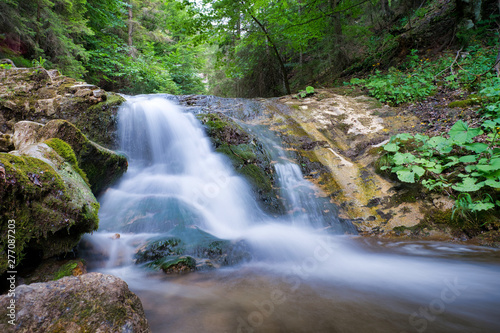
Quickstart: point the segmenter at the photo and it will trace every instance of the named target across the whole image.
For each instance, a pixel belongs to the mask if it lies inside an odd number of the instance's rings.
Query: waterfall
[[[482,332],[496,332],[499,327],[496,318],[500,304],[500,267],[498,263],[499,252],[495,250],[448,244],[419,242],[411,243],[370,241],[342,234],[353,226],[338,221],[335,211],[312,199],[318,190],[313,184],[304,179],[300,169],[267,133],[262,137],[271,152],[287,214],[277,218],[268,216],[260,210],[247,182],[236,174],[225,158],[214,151],[201,125],[193,114],[183,110],[165,98],[156,96],[131,97],[119,112],[119,133],[122,151],[129,157],[129,170],[121,180],[101,197],[100,230],[85,241],[93,244],[94,252],[110,258],[105,264],[93,269],[123,277],[143,302],[154,332],[175,331],[181,332],[220,331],[244,332],[261,331],[379,332],[409,330],[422,332],[428,327],[435,327],[428,332],[470,331],[471,326]],[[250,245],[252,260],[235,268],[204,273],[198,276],[167,281],[149,276],[143,269],[133,264],[132,257],[137,248],[156,235],[167,233],[179,225],[195,227],[223,239],[242,239]],[[466,254],[490,257],[490,262],[477,263],[467,258]],[[427,317],[421,314],[419,309],[430,311]],[[92,257],[96,263],[98,255]]]

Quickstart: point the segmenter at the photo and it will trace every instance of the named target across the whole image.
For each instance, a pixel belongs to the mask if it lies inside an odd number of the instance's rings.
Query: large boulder
[[[0,273],[21,263],[22,259],[27,257],[36,262],[49,257],[71,251],[78,243],[82,234],[94,231],[98,228],[98,213],[99,205],[86,182],[71,164],[45,143],[40,143],[26,146],[19,150],[8,153],[0,153]],[[8,254],[16,254],[16,262],[9,262],[13,266],[8,266]],[[15,232],[15,244],[11,246],[9,239]],[[15,251],[9,253],[9,249]]]
[[[65,119],[73,123],[79,128],[93,141],[110,148],[115,148],[117,144],[116,127],[118,107],[126,100],[117,94],[105,92],[97,87],[63,76],[56,70],[48,71],[42,68],[13,68],[11,69],[0,69],[0,132],[11,134],[15,122],[26,120],[46,123],[54,119]]]
[[[128,165],[126,158],[89,140],[76,126],[67,121],[59,119],[51,121],[44,125],[27,121],[22,121],[15,124],[15,129],[13,140],[16,149],[21,149],[27,145],[37,142],[41,142],[53,138],[57,138],[62,140],[69,144],[75,153],[79,167],[85,172],[93,192],[96,196],[120,177],[126,170]],[[58,150],[56,145],[51,146]]]
[[[116,277],[99,273],[90,273],[75,277],[66,277],[59,280],[46,283],[36,283],[29,285],[21,285],[16,288],[14,298],[7,295],[0,296],[0,332],[64,332],[68,333],[87,332],[119,332],[142,333],[151,332],[145,316],[143,308],[139,298],[131,292],[124,281]],[[11,300],[15,300],[16,318],[13,326],[8,322],[12,319],[8,316]]]

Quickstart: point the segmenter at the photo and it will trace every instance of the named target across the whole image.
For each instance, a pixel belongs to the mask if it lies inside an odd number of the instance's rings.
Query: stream
[[[237,174],[224,156],[215,152],[202,126],[192,112],[175,105],[166,96],[130,96],[119,112],[119,132],[121,149],[129,158],[129,170],[117,184],[100,197],[100,230],[84,240],[91,245],[85,254],[90,270],[114,275],[124,279],[141,300],[153,332],[429,332],[500,332],[500,251],[491,248],[422,241],[392,241],[359,237],[351,224],[337,219],[334,206],[324,215],[324,203],[314,199],[315,186],[304,179],[299,168],[269,133],[261,135],[273,160],[287,214],[280,217],[270,217],[259,208],[246,181]],[[183,275],[168,275],[134,264],[134,254],[148,239],[168,233],[179,225],[199,229],[221,239],[245,242],[248,246],[248,259],[238,265],[212,270],[202,270]]]

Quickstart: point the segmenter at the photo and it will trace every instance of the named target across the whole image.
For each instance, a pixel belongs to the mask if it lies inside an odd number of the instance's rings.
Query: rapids
[[[119,112],[119,133],[122,151],[129,157],[129,172],[100,198],[100,230],[85,239],[94,247],[87,255],[90,269],[119,276],[141,298],[153,332],[500,332],[500,251],[494,249],[433,242],[393,242],[362,238],[354,235],[352,226],[337,219],[333,210],[326,218],[310,194],[315,191],[313,184],[303,179],[300,169],[281,149],[273,158],[280,162],[274,165],[288,213],[281,218],[272,218],[261,211],[252,196],[249,186],[232,168],[225,157],[215,152],[201,125],[193,114],[158,96],[132,96]],[[244,239],[250,246],[252,259],[238,266],[172,277],[146,270],[133,262],[133,253],[149,238],[168,231],[178,224],[195,226],[222,239]]]

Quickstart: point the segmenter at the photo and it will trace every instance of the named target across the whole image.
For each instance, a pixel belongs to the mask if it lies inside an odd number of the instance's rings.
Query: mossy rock
[[[99,205],[82,178],[53,150],[44,144],[30,146],[30,151],[19,152],[22,154],[32,154],[41,158],[0,153],[0,187],[0,248],[2,249],[0,261],[0,273],[8,269],[7,252],[8,248],[9,220],[15,220],[15,243],[16,265],[20,264],[26,255],[33,255],[37,258],[46,258],[71,251],[78,243],[82,234],[94,231],[98,226],[98,211]]]
[[[126,100],[122,97],[113,93],[105,93],[97,87],[80,83],[75,80],[41,68],[15,68],[8,70],[4,70],[0,79],[0,112],[4,117],[0,117],[0,131],[6,132],[8,128],[7,120],[21,121],[27,120],[45,123],[54,119],[65,119],[75,124],[93,141],[110,148],[116,148],[118,143],[116,130],[117,122],[117,112],[120,105]],[[80,88],[90,93],[82,96]]]
[[[254,186],[261,192],[267,193],[272,191],[272,185],[271,181],[264,171],[258,167],[254,164],[250,164],[243,166],[239,172]]]
[[[178,256],[174,257],[168,257],[162,258],[152,263],[150,263],[146,266],[153,268],[160,269],[166,274],[183,274],[194,271],[196,268],[196,260],[189,256]]]
[[[222,144],[236,145],[249,142],[250,138],[249,134],[242,128],[228,117],[221,113],[211,113],[207,114],[200,114],[196,116],[202,123],[206,127],[208,136],[210,137],[216,148]]]
[[[72,166],[72,167],[85,181],[89,187],[91,186],[85,173],[78,165],[78,161],[73,150],[69,144],[62,140],[56,138],[52,138],[44,141],[47,145],[53,149]]]
[[[46,282],[60,279],[67,276],[78,276],[87,273],[86,261],[80,258],[72,259],[68,259],[60,258],[56,256],[45,260],[37,267],[27,267],[25,266],[21,267],[20,275],[22,276],[25,283],[28,284],[40,282]]]
[[[271,164],[271,159],[258,139],[246,131],[233,120],[221,113],[210,113],[208,114],[200,114],[196,117],[204,124],[208,135],[211,139],[216,151],[226,156],[234,167],[235,171],[244,177],[249,183],[256,199],[262,209],[268,213],[276,216],[284,214],[285,210],[276,190],[276,181],[274,178],[274,169]]]
[[[131,292],[124,281],[116,277],[99,273],[88,273],[77,277],[73,276],[65,277],[56,281],[26,285],[21,285],[16,288],[17,327],[14,331],[23,333],[36,332],[49,332],[53,333],[74,332],[124,332],[151,333],[139,298]],[[7,307],[12,298],[2,294],[0,298],[1,311],[0,331],[9,332],[13,331],[13,326],[8,324]]]
[[[141,264],[146,263],[146,266],[157,270],[161,269],[168,273],[166,269],[175,264],[172,260],[178,258],[192,257],[195,258],[192,267],[194,271],[197,261],[203,262],[209,260],[213,268],[217,267],[233,265],[237,264],[249,259],[250,256],[246,245],[240,241],[236,242],[220,239],[196,227],[188,227],[178,226],[169,233],[150,239],[144,246],[139,249],[135,255],[136,263]]]
[[[69,122],[64,120],[53,120],[48,123],[40,130],[39,139],[43,140],[55,138],[62,140],[69,144],[73,150],[79,166],[85,173],[94,194],[97,195],[123,175],[127,168],[128,164],[126,158],[89,140],[78,128]],[[61,144],[52,144],[58,147],[65,154]]]

